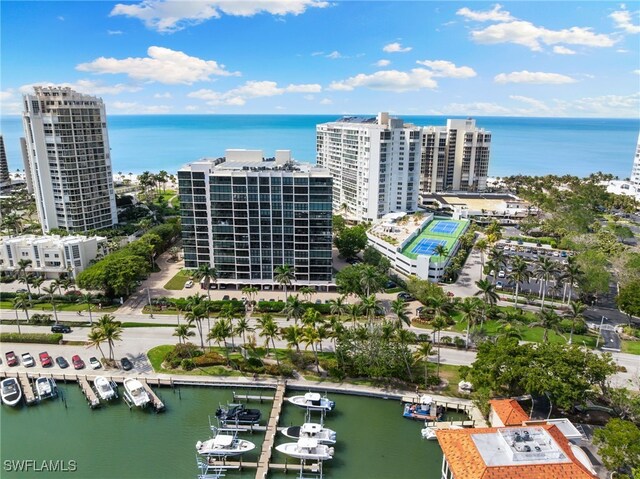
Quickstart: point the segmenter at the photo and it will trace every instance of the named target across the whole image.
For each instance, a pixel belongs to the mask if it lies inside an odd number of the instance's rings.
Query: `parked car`
[[[497,281],[495,287],[496,285],[496,289],[503,289],[503,282],[501,281]]]
[[[40,353],[39,354],[39,359],[43,367],[48,367],[52,366],[52,359],[50,355],[46,352],[42,352]]]
[[[132,369],[133,369],[133,365],[131,361],[128,358],[124,357],[121,360],[121,365],[123,370],[128,371]]]
[[[71,329],[69,325],[56,324],[51,327],[51,332],[54,333],[70,333]]]
[[[14,351],[9,351],[5,353],[6,361],[8,366],[17,366],[19,363],[18,357],[15,355]]]
[[[416,309],[416,316],[420,316],[421,312],[424,310],[424,306],[421,306]]]
[[[560,256],[564,258],[565,257],[567,257],[567,253],[566,251],[562,251],[560,254]]]
[[[226,289],[226,285],[225,284],[221,284],[217,287],[221,290],[225,290]]]
[[[69,365],[69,364],[65,358],[61,356],[57,356],[55,360],[58,365],[61,369],[65,369],[70,366]]]
[[[30,353],[23,353],[21,356],[23,366],[27,367],[31,367],[35,366],[35,361],[33,357]]]
[[[414,301],[415,299],[410,293],[406,292],[399,292],[397,296],[398,299],[401,299],[408,302],[410,301]]]
[[[89,360],[89,364],[92,369],[100,369],[102,366],[100,361],[95,357],[90,357]]]
[[[230,300],[230,296],[228,295],[224,295],[222,299],[224,301],[228,301]]]
[[[392,281],[387,281],[386,285],[384,286],[388,289],[390,289],[396,287],[396,283]]]
[[[492,269],[492,271],[491,269],[488,275],[490,276],[494,276],[495,274],[495,270]]]
[[[505,271],[501,270],[498,273],[497,277],[500,278],[505,278]]]
[[[72,358],[72,363],[74,367],[76,370],[85,368],[85,364],[83,360],[81,359],[79,355],[74,355]]]
[[[185,284],[185,288],[192,288],[194,284],[192,280],[187,280]]]

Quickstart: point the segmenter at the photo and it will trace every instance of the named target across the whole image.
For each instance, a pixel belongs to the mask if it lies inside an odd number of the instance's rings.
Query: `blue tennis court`
[[[446,240],[438,240],[427,238],[423,238],[413,249],[411,252],[414,254],[423,255],[432,255],[435,249],[439,245],[446,246],[447,242]]]
[[[432,227],[430,231],[435,233],[448,234],[453,234],[457,229],[459,225],[457,222],[439,221]]]

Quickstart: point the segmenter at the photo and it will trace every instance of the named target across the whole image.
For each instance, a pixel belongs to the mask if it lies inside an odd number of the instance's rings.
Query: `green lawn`
[[[190,273],[185,270],[181,270],[163,286],[168,290],[182,290],[185,284],[190,278]]]
[[[56,303],[56,309],[58,312],[65,311],[81,311],[86,312],[87,308],[87,303]],[[116,306],[104,306],[99,310],[95,304],[92,308],[92,312],[94,315],[98,315],[117,311],[118,307]],[[52,303],[38,303],[29,308],[29,311],[53,311]],[[13,309],[11,301],[0,301],[0,309]]]
[[[624,340],[622,342],[622,352],[632,354],[640,355],[640,341],[636,341]]]
[[[147,355],[151,364],[153,368],[156,372],[160,372],[162,370],[161,365],[167,353],[173,349],[175,345],[163,345],[152,348],[148,351]]]

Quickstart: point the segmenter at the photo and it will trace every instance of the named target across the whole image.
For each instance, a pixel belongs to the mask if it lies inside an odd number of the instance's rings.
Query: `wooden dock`
[[[147,381],[142,379],[140,381],[146,391],[151,399],[151,403],[153,408],[154,408],[155,412],[159,412],[164,411],[165,407],[164,403],[161,400],[155,393],[148,384]]]
[[[284,399],[285,389],[286,387],[284,383],[278,383],[275,394],[273,398],[273,405],[267,426],[264,442],[263,442],[260,456],[257,465],[255,479],[266,479],[270,466],[270,461],[273,449],[277,427]]]
[[[22,375],[18,374],[17,377],[21,387],[26,404],[30,405],[36,402],[40,398],[36,398],[33,388],[33,386],[29,379],[28,374]]]
[[[233,390],[233,402],[235,403],[243,400],[247,402],[250,401],[259,401],[261,404],[265,401],[273,401],[275,396],[267,395],[248,395],[238,394]]]
[[[80,387],[82,391],[86,398],[90,408],[95,408],[100,406],[100,402],[96,394],[92,388],[86,376],[77,376],[77,380]]]
[[[216,459],[212,457],[207,462],[208,466],[212,468],[218,468],[228,470],[258,469],[260,463],[243,461],[241,459],[237,460],[231,459]],[[284,462],[286,463],[272,463],[267,467],[272,470],[286,471],[297,471],[316,472],[320,470],[320,466],[316,463],[310,464],[290,463]]]

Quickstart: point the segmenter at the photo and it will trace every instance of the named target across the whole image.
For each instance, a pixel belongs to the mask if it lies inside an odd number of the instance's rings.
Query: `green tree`
[[[448,257],[449,253],[448,249],[443,245],[438,244],[434,249],[434,255],[439,257],[444,258]]]
[[[346,295],[354,295],[361,298],[377,293],[383,290],[386,283],[386,277],[382,274],[373,266],[366,264],[357,264],[359,265],[348,266],[339,271],[336,276],[336,283],[341,294]]]
[[[418,361],[422,361],[424,365],[424,381],[425,387],[428,387],[428,370],[429,358],[433,353],[433,343],[429,342],[421,342],[417,347],[414,353],[414,358]]]
[[[85,293],[80,297],[78,301],[81,302],[85,303],[87,306],[87,311],[89,312],[90,322],[90,327],[93,327],[92,308],[94,298],[92,294],[87,292],[88,293]]]
[[[297,353],[301,352],[299,346],[302,341],[303,335],[303,328],[297,325],[292,325],[282,329],[282,338],[286,341],[288,348],[295,347]]]
[[[537,321],[530,323],[530,327],[539,326],[544,329],[543,340],[546,343],[548,340],[548,334],[549,330],[553,330],[557,335],[561,336],[560,330],[561,318],[552,308],[545,308],[537,313]]]
[[[560,272],[560,279],[565,285],[565,291],[568,286],[568,295],[567,302],[572,301],[573,292],[573,288],[578,284],[581,279],[583,275],[582,270],[578,264],[574,262],[573,257],[569,257],[569,261]]]
[[[442,287],[427,280],[420,279],[415,276],[410,276],[406,284],[407,291],[413,295],[420,302],[425,305],[429,304],[430,298],[439,297],[444,299],[448,298]]]
[[[346,225],[346,223],[343,217],[339,215],[333,215],[333,233],[334,235],[338,235],[345,229]]]
[[[523,258],[518,256],[513,260],[512,267],[512,271],[507,275],[507,279],[515,282],[515,293],[514,306],[518,308],[518,300],[520,284],[529,281],[531,274],[528,269],[528,265]]]
[[[462,302],[457,303],[457,309],[462,313],[460,320],[467,323],[466,331],[465,348],[468,349],[471,328],[476,325],[481,309],[482,301],[476,297],[467,297]]]
[[[54,311],[55,323],[58,324],[58,318],[57,313],[54,296],[59,288],[59,284],[57,280],[53,280],[50,284],[50,286],[41,288],[45,294],[49,295],[49,296],[53,311]]]
[[[202,326],[202,322],[204,319],[209,317],[205,304],[201,303],[196,305],[191,306],[190,310],[185,313],[185,319],[190,326],[194,324],[197,328],[201,341],[201,347],[204,351],[204,336]]]
[[[307,302],[311,302],[311,297],[317,293],[316,289],[312,287],[304,286],[299,289],[300,294],[302,294],[305,298]]]
[[[208,333],[207,338],[209,340],[213,340],[217,343],[220,348],[221,344],[224,347],[227,360],[227,364],[230,364],[229,349],[225,340],[230,337],[233,333],[233,328],[230,320],[226,319],[218,319]]]
[[[275,274],[274,279],[277,282],[284,288],[285,296],[285,302],[288,298],[287,287],[291,285],[293,280],[295,279],[295,273],[292,265],[286,264],[282,264],[284,265],[277,266],[274,271]]]
[[[320,337],[317,329],[312,326],[308,326],[303,329],[302,334],[302,342],[306,344],[305,349],[311,346],[314,355],[317,372],[320,375],[319,363],[318,352],[315,346],[320,340]]]
[[[275,345],[275,339],[279,339],[279,331],[278,327],[273,318],[270,314],[264,314],[259,322],[260,327],[260,331],[259,336],[265,338],[265,344],[267,348],[267,353],[268,355],[269,343],[270,340],[271,342],[278,367],[280,366],[279,360],[277,352]]]
[[[202,263],[192,274],[193,278],[197,281],[204,279],[204,286],[207,292],[208,299],[211,300],[210,293],[210,287],[211,283],[215,283],[217,280],[217,272],[216,268],[206,263]]]
[[[548,283],[554,276],[557,272],[556,264],[547,257],[539,258],[534,271],[534,275],[541,283],[541,305],[540,310],[542,311],[544,308],[545,298],[547,291],[548,287]]]
[[[476,286],[480,289],[473,296],[480,296],[483,301],[488,304],[492,306],[496,304],[499,299],[499,296],[496,291],[495,286],[491,282],[486,279],[481,279],[475,282]],[[487,318],[487,310],[486,307],[483,311],[483,316],[481,326],[482,331],[484,322]]]
[[[347,313],[351,318],[353,324],[353,328],[355,328],[357,319],[362,316],[363,312],[361,305],[358,303],[349,303],[351,304],[347,304]]]
[[[485,255],[489,248],[487,240],[485,238],[481,238],[476,241],[474,248],[480,252],[481,258],[481,272],[485,271],[484,270],[485,262]]]
[[[253,327],[250,326],[247,316],[239,318],[235,328],[235,334],[240,335],[243,339],[243,345],[246,345],[247,341],[246,340],[246,333],[254,331]]]
[[[603,460],[604,465],[611,471],[631,474],[633,469],[640,467],[640,430],[636,425],[629,421],[613,418],[607,424],[603,429],[597,429],[594,433],[594,444],[598,446],[598,451]],[[622,474],[615,477],[623,477]]]
[[[26,271],[32,264],[32,260],[28,259],[19,259],[17,263],[17,269],[19,281],[25,284],[27,288],[29,299],[31,299],[31,295],[30,284]]]
[[[403,299],[399,298],[392,301],[391,304],[391,311],[395,314],[397,319],[396,326],[398,329],[402,329],[403,325],[411,326],[411,321],[409,317],[408,310],[408,305]]]
[[[20,323],[17,312],[18,309],[22,309],[26,316],[27,324],[30,320],[28,310],[29,307],[31,307],[31,303],[27,295],[23,293],[18,293],[12,300],[12,306],[16,311],[16,321],[18,329],[18,333],[21,333],[20,328]]]
[[[619,288],[619,292],[616,298],[616,303],[620,309],[622,311],[628,315],[629,325],[631,325],[631,316],[640,316],[640,278],[639,280],[635,280],[623,285]]]
[[[173,335],[177,337],[180,343],[186,343],[189,337],[195,336],[195,333],[191,330],[192,326],[185,324],[181,324],[175,328]]]
[[[382,314],[382,309],[380,301],[372,293],[372,295],[362,298],[360,304],[361,309],[367,318],[369,326],[372,327],[373,323],[373,318]]]
[[[569,310],[564,313],[564,317],[568,318],[571,322],[571,326],[570,335],[569,339],[568,344],[572,344],[573,336],[576,322],[580,321],[584,321],[584,311],[588,308],[584,304],[579,301],[571,301],[569,305]]]
[[[447,326],[447,322],[445,317],[438,315],[431,324],[433,331],[434,337],[435,339],[437,334],[437,338],[435,341],[437,345],[437,360],[436,364],[437,370],[437,377],[440,378],[439,372],[440,370],[440,344],[441,346],[440,337],[440,332]]]
[[[363,225],[356,225],[356,226],[344,228],[340,233],[334,237],[334,243],[341,257],[346,258],[353,258],[366,247],[367,243],[366,227]]]
[[[101,330],[101,329],[93,327],[88,334],[87,343],[87,347],[93,347],[97,348],[100,352],[103,359],[105,358],[104,352],[101,347],[102,343],[106,340]]]
[[[293,318],[296,325],[301,318],[305,311],[305,306],[301,300],[299,299],[298,295],[293,295],[290,297],[288,297],[285,303],[285,306],[282,312],[286,315],[287,319]]]
[[[347,304],[345,301],[345,297],[343,296],[337,297],[339,298],[329,300],[330,310],[330,314],[338,316],[338,319],[341,319],[342,315],[348,313]]]
[[[114,359],[113,352],[115,341],[121,341],[123,329],[120,322],[116,321],[113,315],[108,314],[101,316],[94,327],[98,329],[104,341],[106,341],[109,347],[109,357],[112,361]]]

